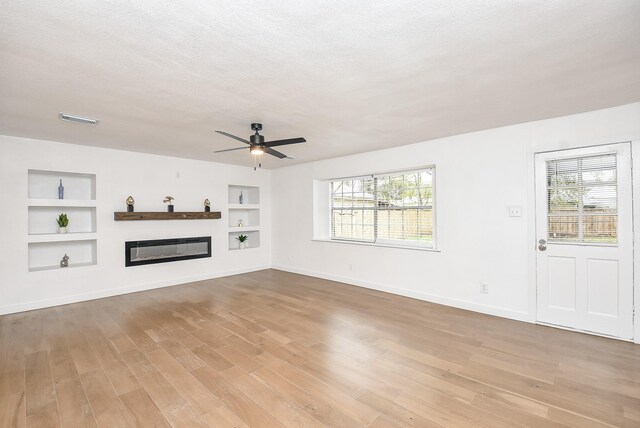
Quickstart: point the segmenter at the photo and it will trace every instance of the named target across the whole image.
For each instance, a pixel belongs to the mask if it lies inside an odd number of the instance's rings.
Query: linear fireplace
[[[125,241],[125,266],[129,267],[134,266],[194,259],[211,257],[211,236],[200,237],[167,239],[136,241]]]

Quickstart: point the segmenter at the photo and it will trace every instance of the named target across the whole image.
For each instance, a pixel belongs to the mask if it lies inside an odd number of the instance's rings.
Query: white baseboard
[[[352,285],[440,304],[520,321],[532,322],[528,313],[456,299],[370,282],[313,271],[304,270],[281,265],[269,266],[265,265],[195,276],[178,278],[167,281],[141,284],[113,289],[103,290],[29,302],[13,305],[0,306],[0,315],[15,313],[103,298],[188,283],[251,272],[270,268],[344,283]]]
[[[0,315],[3,315],[68,304],[98,299],[108,297],[177,285],[228,276],[251,272],[270,268],[270,266],[254,266],[254,267],[218,272],[195,276],[178,278],[166,281],[141,284],[113,289],[101,290],[93,292],[72,295],[23,303],[12,305],[0,306]]]
[[[444,305],[500,317],[531,323],[537,323],[528,312],[514,310],[431,294],[357,279],[290,267],[282,265],[263,265],[196,276],[178,278],[167,281],[134,285],[115,289],[102,290],[89,293],[84,293],[11,305],[0,306],[0,315],[4,315],[56,306],[75,303],[148,290],[156,289],[194,282],[252,272],[271,268],[283,271],[339,282],[365,288]],[[640,344],[640,337],[636,336],[634,342]]]
[[[525,322],[533,322],[529,313],[489,305],[485,305],[474,302],[440,296],[381,284],[356,279],[300,269],[279,265],[272,265],[273,269],[320,278],[389,293],[458,308]]]

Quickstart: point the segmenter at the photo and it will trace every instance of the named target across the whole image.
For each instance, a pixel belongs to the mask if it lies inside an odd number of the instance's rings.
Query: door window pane
[[[578,158],[547,161],[547,191],[548,241],[554,241],[617,244],[617,167],[615,154],[608,154]]]

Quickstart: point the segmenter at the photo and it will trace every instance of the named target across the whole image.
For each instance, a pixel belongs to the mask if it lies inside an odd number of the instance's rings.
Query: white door
[[[633,332],[633,254],[631,166],[630,143],[610,145],[535,154],[537,261],[537,318],[539,322],[632,340]]]

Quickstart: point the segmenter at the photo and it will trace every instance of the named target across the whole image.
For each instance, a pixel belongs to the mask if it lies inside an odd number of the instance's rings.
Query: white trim
[[[633,260],[634,272],[633,276],[634,286],[634,339],[634,343],[640,344],[640,251],[636,251],[636,244],[640,242],[640,174],[637,170],[640,166],[635,168],[636,162],[640,163],[640,142],[637,140],[631,140],[631,155],[632,197],[633,217],[632,221],[633,227]]]
[[[92,208],[96,207],[97,203],[95,199],[40,199],[32,198],[27,200],[27,207],[75,207],[86,208],[84,207]]]
[[[272,269],[324,279],[339,282],[346,284],[388,293],[452,307],[519,321],[530,322],[528,313],[489,305],[485,305],[458,299],[449,298],[437,295],[410,290],[377,283],[370,282],[341,276],[324,274],[324,273],[288,267],[283,265],[273,265]]]
[[[527,152],[526,156],[527,174],[527,203],[528,207],[527,212],[527,236],[530,237],[527,241],[528,269],[527,268],[528,286],[528,322],[536,323],[537,315],[537,241],[535,206],[536,208],[535,197],[535,150],[530,148]]]
[[[56,306],[88,301],[103,298],[172,286],[222,277],[262,270],[270,268],[270,266],[256,266],[248,268],[231,270],[222,272],[180,278],[168,281],[142,284],[118,288],[78,294],[11,305],[0,306],[0,315],[4,315]]]
[[[603,334],[596,332],[581,330],[565,326],[546,323],[541,321],[536,321],[536,324],[547,327],[554,328],[579,333],[592,335],[610,339],[619,340],[621,341],[633,343],[633,339],[624,338],[613,336]]]
[[[439,251],[437,246],[438,240],[438,234],[437,232],[438,228],[438,224],[437,213],[439,210],[437,209],[438,205],[437,196],[437,181],[436,166],[435,163],[432,167],[433,171],[432,176],[432,213],[432,250],[436,250]]]
[[[29,234],[27,240],[28,243],[44,243],[55,242],[76,241],[97,240],[97,232],[70,232],[68,233],[49,233],[33,234]]]
[[[228,204],[228,209],[231,210],[259,210],[260,208],[260,204]]]
[[[435,169],[436,164],[429,164],[421,166],[415,167],[410,167],[406,169],[402,169],[387,171],[382,171],[371,173],[363,174],[352,176],[340,177],[336,177],[324,179],[318,179],[324,181],[337,181],[363,178],[367,178],[379,176],[385,176],[393,174],[408,173],[408,174],[418,172],[424,171],[428,169]]]
[[[543,153],[564,150],[588,148],[611,145],[620,143],[624,143],[638,141],[640,138],[640,134],[636,135],[622,135],[584,140],[572,141],[559,141],[541,144],[534,141],[535,144],[529,148],[529,153]]]
[[[441,250],[437,248],[424,246],[414,245],[398,245],[378,243],[372,242],[352,240],[344,239],[312,239],[312,241],[320,242],[324,242],[346,244],[362,245],[367,246],[388,248],[392,248],[414,250],[426,251],[435,252],[441,252]]]

